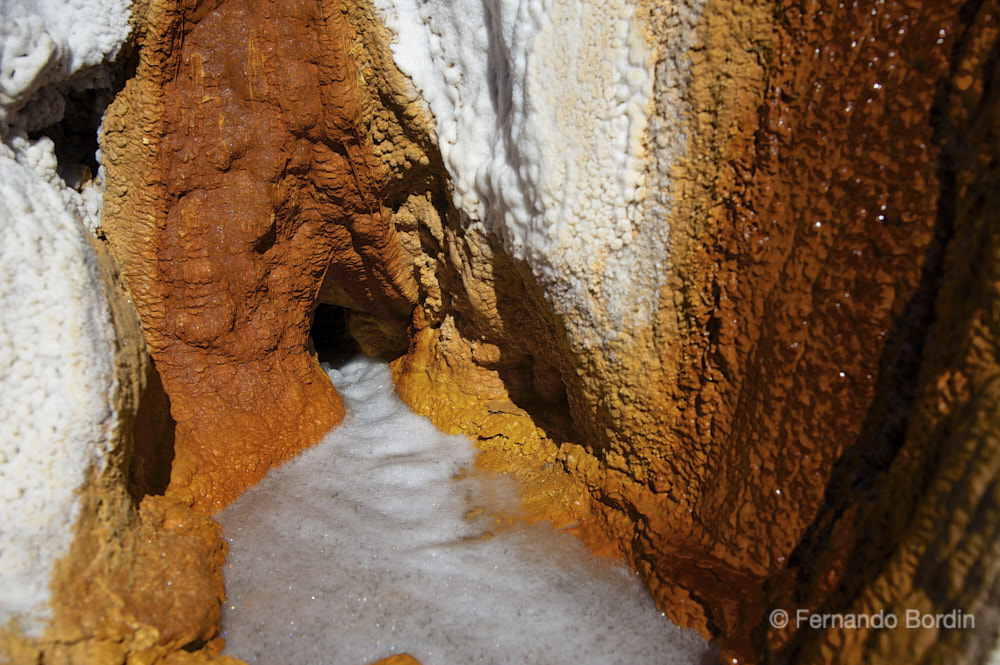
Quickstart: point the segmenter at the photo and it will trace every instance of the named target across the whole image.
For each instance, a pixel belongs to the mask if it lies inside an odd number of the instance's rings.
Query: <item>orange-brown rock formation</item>
[[[827,553],[826,568],[810,560],[823,547],[815,534],[817,515],[862,510],[862,494],[899,455],[908,429],[927,407],[914,402],[929,327],[943,312],[934,310],[953,215],[953,155],[989,161],[990,151],[957,135],[941,115],[953,104],[969,115],[984,103],[995,113],[995,99],[946,98],[954,89],[989,85],[989,49],[996,50],[995,9],[972,10],[964,3],[894,3],[785,5],[779,14],[756,125],[742,118],[736,124],[755,129],[746,135],[746,152],[728,155],[730,168],[717,179],[718,241],[701,243],[711,269],[707,305],[690,310],[706,315],[698,337],[707,342],[680,382],[688,394],[681,419],[695,426],[679,434],[705,451],[702,486],[692,513],[698,544],[689,543],[700,566],[712,560],[744,579],[743,588],[768,593],[776,607],[787,601],[790,584],[784,573],[799,573],[820,586],[847,582],[848,552]],[[744,637],[763,617],[746,604],[752,593],[697,589],[702,574],[667,564],[662,576],[707,597],[708,618],[722,632]],[[889,510],[901,524],[924,491],[910,485],[911,497]],[[671,562],[673,548],[651,544],[659,562]],[[871,537],[871,531],[847,520],[839,526]],[[944,442],[926,442],[924,455],[940,449]],[[969,180],[983,182],[990,177],[984,169]],[[868,569],[888,562],[868,560]],[[815,595],[804,606],[816,607]]]
[[[400,654],[384,659],[372,664],[373,665],[421,665],[418,661],[406,654]]]
[[[419,101],[392,63],[388,35],[366,2],[151,2],[137,72],[105,120],[106,235],[125,273],[178,425],[170,492],[212,511],[337,422],[340,404],[306,348],[310,315],[319,300],[350,308],[348,328],[371,353],[397,348],[413,302],[408,352],[392,365],[401,397],[444,428],[478,438],[484,464],[516,475],[531,511],[577,531],[594,546],[626,556],[643,574],[659,603],[677,620],[720,639],[729,658],[760,660],[766,650],[808,662],[873,658],[912,662],[981,653],[997,618],[974,634],[766,631],[767,609],[977,608],[996,596],[995,374],[995,225],[998,16],[995,1],[779,2],[708,0],[700,19],[688,86],[687,152],[672,173],[673,214],[662,223],[671,241],[657,317],[651,326],[602,350],[576,345],[524,265],[509,258],[498,240],[463,224],[449,202],[447,178]],[[651,40],[667,33],[670,14],[654,1],[641,4]],[[158,463],[142,473],[154,485]]]
[[[103,141],[108,176],[103,230],[126,277],[177,423],[170,491],[208,512],[223,506],[275,465],[316,440],[342,418],[341,402],[307,348],[310,317],[323,291],[332,292],[352,306],[383,318],[404,317],[409,307],[397,281],[399,249],[380,203],[380,169],[361,123],[360,98],[344,20],[337,2],[166,2],[153,0],[144,19],[138,71],[108,111]]]
[[[243,661],[219,655],[224,644],[218,636],[223,593],[221,568],[226,551],[217,524],[189,507],[166,497],[147,497],[137,511],[120,487],[95,484],[84,502],[77,538],[68,556],[57,569],[52,583],[55,615],[42,640],[29,640],[17,634],[0,633],[0,653],[7,663],[117,665],[125,662],[170,665],[209,663],[239,665]]]
[[[897,457],[914,407],[925,337],[933,321],[947,232],[953,152],[984,165],[969,180],[983,184],[996,176],[988,142],[970,143],[942,124],[943,96],[950,91],[987,90],[952,102],[985,124],[997,101],[989,92],[996,47],[996,9],[959,3],[782,3],[778,6],[718,0],[705,8],[691,74],[692,137],[674,196],[681,202],[670,223],[672,243],[658,321],[651,330],[638,332],[614,362],[578,349],[545,304],[526,267],[511,263],[494,240],[456,225],[452,212],[413,207],[397,215],[419,229],[423,314],[416,319],[410,354],[395,365],[400,394],[441,425],[478,436],[488,463],[534,481],[554,475],[559,512],[597,520],[609,541],[636,563],[660,603],[679,621],[721,638],[731,657],[757,659],[764,643],[750,640],[768,608],[802,595],[796,584],[844,583],[848,550],[816,562],[816,521],[865,511],[867,489]],[[869,571],[889,564],[885,549],[864,564]],[[923,490],[909,485],[908,507],[919,505]],[[817,608],[824,596],[816,592],[800,602]],[[941,608],[945,597],[937,593],[924,605]],[[946,443],[921,443],[928,455]]]
[[[793,608],[802,606],[828,613],[886,613],[898,618],[898,625],[886,630],[769,631],[768,648],[784,648],[784,657],[799,662],[971,663],[984,662],[995,643],[1000,571],[997,564],[1000,460],[997,380],[1000,376],[997,337],[1000,326],[1000,229],[997,224],[997,167],[1000,163],[1000,6],[995,1],[935,6],[938,20],[921,38],[942,45],[945,57],[938,70],[928,120],[933,130],[927,147],[933,146],[934,239],[924,261],[920,284],[910,304],[929,324],[906,335],[897,316],[896,338],[889,341],[869,420],[856,446],[840,459],[826,489],[825,503],[795,553],[799,565],[793,593],[777,592],[772,604]],[[927,616],[965,614],[955,625],[937,624]],[[909,342],[902,352],[920,356],[902,364],[898,342]]]

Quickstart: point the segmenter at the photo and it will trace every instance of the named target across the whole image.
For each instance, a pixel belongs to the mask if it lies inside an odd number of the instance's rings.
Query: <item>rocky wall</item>
[[[75,509],[62,511],[48,520],[57,525],[68,519],[70,545],[50,569],[38,573],[50,599],[48,615],[43,622],[18,615],[0,628],[0,662],[16,664],[86,663],[96,665],[117,665],[123,663],[240,663],[230,658],[216,659],[223,644],[218,637],[223,591],[221,570],[226,551],[218,525],[179,501],[149,494],[157,492],[156,478],[145,473],[140,464],[147,450],[171,450],[172,432],[168,400],[158,381],[136,315],[113,262],[104,245],[91,238],[85,249],[95,264],[97,281],[87,293],[107,311],[113,340],[110,346],[112,385],[109,395],[99,392],[96,385],[74,385],[71,389],[99,400],[106,398],[109,417],[102,423],[111,439],[96,441],[97,431],[84,429],[85,437],[73,441],[74,447],[99,451],[104,459],[73,471],[83,479],[74,492]],[[7,558],[34,544],[30,555],[45,563],[57,541],[34,543],[23,530],[19,540],[2,545]],[[56,463],[47,465],[48,478],[23,478],[25,498],[52,489],[59,480]],[[86,338],[91,354],[102,341],[85,327],[75,332]],[[81,418],[80,408],[67,408],[68,395],[56,393],[61,407]],[[22,426],[14,441],[27,441],[30,433]],[[54,356],[54,362],[64,364],[75,360]],[[50,425],[45,434],[54,439],[57,430]],[[45,363],[36,361],[36,372],[44,373]],[[7,589],[15,598],[27,589]],[[80,375],[71,371],[64,375],[79,382]],[[5,457],[5,463],[17,467],[17,459]],[[48,525],[36,515],[37,528]],[[82,227],[77,229],[82,237],[90,236]],[[22,310],[17,316],[31,318],[31,314]],[[56,443],[42,440],[34,446]],[[67,277],[53,274],[53,281]]]
[[[693,513],[707,557],[761,578],[753,586],[766,592],[773,607],[781,607],[804,579],[819,587],[850,586],[860,564],[842,551],[827,551],[820,566],[812,558],[832,544],[816,535],[817,515],[869,510],[867,492],[899,455],[908,430],[934,407],[914,400],[928,356],[924,338],[948,314],[939,307],[944,253],[954,215],[953,166],[956,159],[990,163],[988,141],[968,141],[945,116],[995,114],[995,100],[958,92],[991,85],[990,51],[996,49],[995,10],[966,3],[857,3],[848,7],[788,3],[776,15],[774,40],[749,159],[734,160],[721,192],[720,233],[706,248],[713,261],[711,313],[702,331],[709,343],[696,372],[701,385],[687,411],[690,421],[711,424],[690,439],[723,444],[707,456],[706,483]],[[900,525],[927,492],[915,481],[906,500],[874,500]],[[982,601],[933,595],[921,608],[971,607]],[[867,539],[881,530],[845,519],[839,526]],[[726,633],[747,630],[717,612],[711,620]],[[897,638],[920,655],[918,634],[902,632]],[[982,187],[993,177],[986,166],[967,177]],[[948,446],[941,440],[916,444],[931,456]],[[760,620],[744,605],[731,614],[752,625]],[[870,553],[864,567],[890,565]],[[976,638],[990,641],[992,628],[981,625]],[[851,659],[837,649],[826,656]],[[802,605],[815,610],[817,595]]]
[[[848,585],[853,574],[846,551],[815,561],[819,516],[864,513],[878,502],[865,494],[899,454],[908,423],[927,407],[914,402],[927,332],[940,315],[935,313],[948,225],[949,165],[958,155],[984,164],[968,178],[981,186],[995,178],[988,140],[973,144],[943,130],[944,94],[990,86],[995,10],[968,3],[796,3],[708,2],[697,20],[689,81],[672,79],[686,103],[687,150],[671,167],[673,211],[661,224],[670,241],[657,321],[595,351],[552,311],[528,264],[509,258],[498,239],[484,235],[445,210],[420,220],[425,293],[448,292],[451,301],[442,307],[424,297],[408,356],[395,363],[399,394],[441,425],[473,434],[484,449],[483,463],[522,477],[528,504],[586,532],[592,544],[626,554],[644,574],[658,600],[675,619],[719,638],[730,657],[755,661],[767,646],[754,632],[772,609],[804,595],[801,585]],[[669,35],[691,15],[651,4],[645,17],[661,69],[671,67]],[[985,592],[972,599],[930,593],[923,608],[981,605]],[[995,111],[995,99],[986,94],[953,102],[985,118]],[[912,485],[904,506],[931,500]],[[870,569],[889,564],[886,549],[864,563]],[[915,649],[922,638],[912,632],[895,637]],[[801,605],[817,609],[825,596],[815,591]],[[919,444],[928,454],[947,445],[941,440]],[[657,98],[676,94],[658,78]],[[990,569],[988,547],[978,565]],[[979,55],[963,54],[972,40]]]
[[[381,204],[382,173],[361,120],[357,76],[338,3],[230,2],[149,2],[140,40],[138,71],[108,110],[102,139],[107,177],[103,231],[127,281],[178,425],[170,474],[170,493],[205,511],[217,511],[276,464],[315,442],[343,417],[342,405],[307,345],[312,311],[322,298],[387,319],[405,319],[410,306],[399,279],[399,247]]]
[[[865,661],[891,663],[985,663],[998,632],[998,524],[997,386],[997,283],[1000,260],[997,230],[998,98],[1000,79],[1000,7],[994,1],[962,4],[953,20],[939,29],[937,40],[946,47],[947,71],[937,85],[930,118],[936,150],[935,252],[929,253],[920,284],[928,295],[922,305],[930,322],[922,336],[914,335],[919,358],[907,384],[880,380],[869,416],[883,424],[840,460],[827,488],[825,503],[794,554],[800,563],[792,596],[777,595],[786,605],[815,607],[824,612],[892,614],[900,625],[888,630],[808,630],[794,636],[771,630],[768,635],[769,648],[782,651],[782,660],[798,662]],[[926,619],[938,615],[952,618],[952,625]]]
[[[575,531],[597,549],[629,558],[670,616],[720,640],[728,658],[796,660],[976,657],[990,628],[967,635],[902,632],[870,639],[865,634],[766,632],[766,611],[776,608],[985,608],[993,599],[991,416],[992,188],[995,183],[996,8],[990,2],[644,2],[634,8],[650,50],[655,81],[649,115],[647,194],[662,204],[644,208],[643,232],[663,235],[666,256],[655,264],[655,314],[648,322],[614,331],[598,345],[551,303],[553,287],[526,258],[514,257],[502,238],[457,210],[435,120],[393,62],[392,35],[366,2],[280,3],[230,0],[148,5],[137,73],[107,114],[103,143],[107,170],[104,233],[127,281],[177,422],[169,494],[211,512],[338,422],[341,407],[307,347],[311,313],[319,301],[347,307],[350,328],[369,352],[398,356],[392,367],[401,397],[444,429],[469,433],[483,449],[482,464],[517,477],[530,513]]]

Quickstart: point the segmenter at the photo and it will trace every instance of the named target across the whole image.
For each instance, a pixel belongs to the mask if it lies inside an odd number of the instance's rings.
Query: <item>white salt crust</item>
[[[677,141],[658,131],[652,145],[663,154],[648,160],[649,116],[655,111],[680,124],[682,95],[659,87],[681,83],[694,30],[686,30],[702,3],[689,1],[669,10],[685,20],[671,24],[665,39],[669,64],[658,66],[637,22],[633,3],[616,0],[374,0],[396,38],[392,48],[398,68],[409,75],[434,116],[439,147],[454,188],[454,201],[468,225],[480,224],[500,237],[509,255],[527,262],[557,314],[563,315],[573,342],[585,346],[604,345],[650,323],[656,308],[667,238],[665,199],[658,196],[646,205],[646,184],[665,192],[669,169],[677,155]],[[647,171],[652,164],[654,177],[648,184]]]
[[[112,445],[117,416],[113,409],[115,332],[87,230],[99,224],[100,196],[97,187],[85,188],[82,194],[67,186],[58,174],[53,142],[45,137],[30,142],[23,133],[61,120],[64,106],[62,94],[67,86],[88,87],[102,82],[101,64],[116,55],[128,34],[129,2],[122,0],[0,0],[0,238],[0,443],[0,590],[0,626],[13,622],[30,637],[40,637],[51,616],[49,584],[55,562],[66,555],[75,536],[80,488],[104,466]]]
[[[128,35],[131,2],[127,0],[0,0],[0,126],[15,125],[30,130],[42,128],[62,118],[64,104],[57,86],[72,77],[115,57]],[[75,81],[74,85],[90,87],[103,75],[103,69],[96,68],[83,80]]]
[[[622,566],[590,555],[579,541],[544,525],[496,529],[489,512],[513,501],[511,489],[498,480],[461,472],[472,468],[475,451],[468,438],[440,434],[427,420],[415,415],[396,398],[387,365],[358,357],[329,375],[347,403],[347,420],[316,446],[276,470],[217,516],[231,549],[224,572],[228,599],[222,615],[226,652],[254,664],[325,665],[366,663],[407,651],[426,665],[465,665],[475,663],[669,664],[710,662],[715,654],[700,637],[671,623],[657,609],[638,578]],[[487,508],[482,517],[468,515],[475,508]]]
[[[79,508],[78,491],[93,471],[100,471],[112,443],[116,416],[111,405],[114,392],[114,331],[98,268],[81,217],[88,208],[80,195],[66,188],[57,174],[52,142],[45,137],[32,142],[13,129],[0,144],[0,314],[0,513],[0,590],[0,625],[13,620],[30,636],[39,636],[51,615],[48,587],[54,563],[66,554],[74,537]]]

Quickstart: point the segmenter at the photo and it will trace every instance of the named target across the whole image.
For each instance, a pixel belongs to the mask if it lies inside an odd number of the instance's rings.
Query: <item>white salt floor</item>
[[[329,373],[348,406],[345,423],[296,459],[275,471],[218,516],[230,547],[225,576],[228,598],[222,620],[227,653],[259,665],[363,665],[396,653],[409,653],[426,665],[466,665],[472,663],[556,665],[671,664],[713,662],[714,650],[693,632],[679,629],[657,610],[638,578],[624,567],[590,555],[576,539],[543,525],[499,529],[491,539],[480,537],[494,526],[488,513],[513,502],[511,489],[502,481],[460,471],[472,468],[475,451],[468,438],[441,434],[427,420],[412,413],[395,397],[387,365],[358,357]],[[474,508],[487,508],[482,517],[468,518]]]

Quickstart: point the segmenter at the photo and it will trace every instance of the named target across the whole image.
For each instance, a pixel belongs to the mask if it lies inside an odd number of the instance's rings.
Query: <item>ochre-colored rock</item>
[[[399,654],[401,655],[396,655],[383,659],[371,665],[420,665],[419,661],[416,660],[407,654]]]
[[[463,433],[476,438],[482,451],[477,460],[477,466],[506,474],[518,482],[524,511],[516,517],[530,521],[544,520],[581,538],[595,551],[611,556],[622,556],[618,544],[609,540],[591,505],[586,485],[579,479],[565,472],[560,463],[558,449],[551,445],[548,433],[537,425],[530,414],[512,401],[499,372],[475,364],[473,357],[481,359],[497,352],[495,347],[471,345],[458,334],[451,319],[446,319],[439,328],[419,328],[413,340],[410,353],[393,363],[392,367],[398,392],[406,397],[410,406],[420,412],[430,414],[437,424],[450,433]]]
[[[974,147],[941,119],[944,91],[990,90],[987,52],[996,48],[996,13],[989,2],[974,12],[959,3],[860,3],[846,9],[835,3],[769,4],[712,0],[702,13],[688,92],[692,105],[687,156],[676,169],[670,252],[658,320],[619,346],[594,353],[573,341],[546,304],[527,267],[507,259],[497,241],[460,225],[446,205],[411,200],[395,212],[405,247],[415,252],[422,311],[414,320],[409,356],[394,364],[400,396],[440,426],[478,436],[485,463],[523,478],[526,498],[542,468],[567,491],[556,514],[586,497],[576,513],[601,526],[609,545],[631,558],[671,617],[720,639],[729,658],[756,660],[764,643],[750,639],[769,609],[804,595],[803,606],[818,608],[826,596],[811,585],[865,585],[865,577],[848,580],[840,554],[820,558],[816,531],[824,516],[849,534],[873,498],[862,493],[899,455],[908,424],[924,406],[913,402],[946,248],[954,176],[946,167],[959,158],[982,164],[969,182],[989,183],[997,168],[985,141]],[[952,102],[987,124],[997,99],[980,91]],[[927,499],[912,485],[897,519]],[[938,609],[958,601],[937,593],[924,604]],[[889,563],[885,550],[864,564],[869,572]],[[929,456],[947,445],[943,439],[917,445]],[[981,565],[995,570],[986,552]]]
[[[995,1],[963,6],[958,17],[945,15],[938,37],[947,47],[947,75],[939,78],[931,110],[936,154],[935,240],[927,256],[917,302],[929,322],[908,352],[918,356],[910,374],[882,372],[872,410],[879,427],[866,427],[856,447],[842,457],[827,486],[827,499],[795,554],[804,563],[797,571],[793,593],[776,593],[771,605],[794,609],[799,606],[840,614],[882,613],[896,617],[899,625],[881,631],[836,629],[768,632],[767,645],[797,663],[825,663],[833,652],[844,662],[917,663],[981,663],[994,648],[998,625],[995,609],[1000,603],[1000,418],[997,406],[1000,402],[1000,238],[997,169],[1000,159],[1000,100],[997,95],[997,63],[1000,52],[1000,6]],[[935,626],[934,615],[949,616],[956,624]]]
[[[219,656],[223,643],[218,636],[221,604],[224,599],[221,569],[226,551],[217,523],[172,498],[149,496],[137,511],[121,485],[110,486],[95,482],[85,495],[77,537],[69,555],[60,563],[52,583],[55,616],[42,639],[32,641],[8,632],[0,635],[0,652],[12,663],[75,663],[90,665],[117,665],[124,663],[169,664],[219,663],[225,665],[238,665],[243,661]]]
[[[102,142],[107,174],[103,231],[125,275],[177,424],[169,491],[207,512],[221,508],[272,467],[318,439],[343,417],[341,402],[307,346],[312,311],[326,290],[343,294],[354,307],[384,319],[405,318],[410,306],[399,284],[400,251],[381,205],[382,172],[362,125],[362,104],[342,13],[336,0],[322,3],[246,0],[171,2],[153,0],[143,21],[138,72],[108,110]]]
[[[914,402],[929,328],[943,313],[935,308],[952,210],[952,159],[989,160],[989,152],[957,135],[939,116],[949,103],[970,111],[985,103],[995,113],[996,99],[946,101],[942,94],[967,79],[984,85],[989,76],[985,54],[996,47],[995,8],[971,14],[961,3],[860,3],[844,10],[837,5],[784,6],[779,14],[758,119],[736,118],[735,126],[748,128],[742,145],[730,136],[727,168],[713,179],[716,229],[692,245],[691,256],[706,259],[705,271],[691,275],[704,286],[702,304],[693,299],[685,314],[700,323],[685,334],[687,364],[674,392],[680,411],[678,437],[703,455],[695,473],[702,477],[691,516],[695,541],[686,544],[694,561],[732,571],[759,595],[749,607],[750,593],[698,590],[702,574],[670,569],[675,550],[649,539],[650,557],[662,567],[660,588],[680,587],[708,598],[706,617],[739,652],[751,629],[764,621],[760,600],[777,607],[802,594],[793,577],[823,585],[863,583],[845,577],[846,553],[827,554],[828,569],[811,559],[830,544],[816,537],[818,515],[848,511],[842,526],[870,539],[872,531],[849,525],[851,513],[864,507],[864,494],[898,455],[908,427],[927,407]],[[921,488],[904,500],[885,504],[899,522],[922,500]],[[978,42],[979,57],[958,55],[965,41]],[[942,448],[943,442],[927,443],[923,455]],[[989,180],[987,168],[971,179]],[[940,595],[931,605],[949,608]],[[691,85],[699,85],[696,62]],[[820,606],[815,595],[804,607]]]
[[[625,556],[640,571],[660,605],[675,619],[719,639],[728,660],[759,661],[767,650],[807,662],[861,659],[911,662],[977,657],[995,625],[971,633],[767,631],[767,610],[975,609],[996,601],[995,382],[997,240],[995,236],[997,7],[994,2],[761,3],[750,0],[707,0],[685,88],[687,150],[671,173],[672,213],[661,224],[670,241],[657,316],[651,325],[599,348],[580,344],[548,304],[529,267],[506,256],[499,240],[463,223],[450,203],[447,178],[420,103],[392,63],[388,35],[366,2],[276,3],[253,0],[181,4],[154,1],[149,9],[138,71],[105,119],[106,236],[127,280],[178,424],[170,493],[208,511],[217,508],[339,420],[340,404],[306,347],[310,315],[317,301],[349,308],[348,327],[370,353],[396,354],[408,318],[408,352],[392,364],[400,396],[447,431],[470,433],[483,449],[481,464],[517,477],[530,514],[576,530],[593,547]],[[653,1],[641,4],[651,41],[667,33],[671,14]],[[138,474],[155,486],[159,463]],[[670,45],[653,43],[660,60]]]

